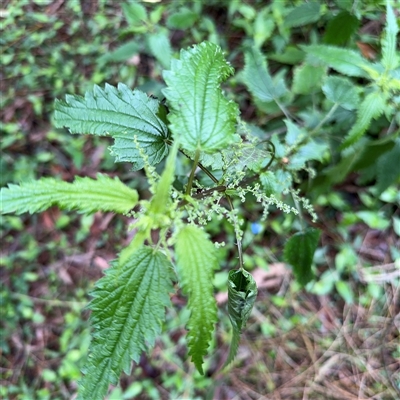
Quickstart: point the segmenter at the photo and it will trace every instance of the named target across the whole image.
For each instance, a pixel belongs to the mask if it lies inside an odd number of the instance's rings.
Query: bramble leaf
[[[161,329],[162,323],[165,318],[165,307],[170,306],[169,294],[172,290],[171,278],[172,270],[172,265],[164,254],[149,247],[141,247],[128,258],[123,265],[116,263],[106,271],[106,275],[96,283],[96,287],[92,293],[93,298],[89,306],[92,311],[91,319],[94,331],[89,357],[83,371],[84,375],[80,383],[78,395],[79,400],[101,399],[106,395],[109,384],[116,384],[122,371],[129,374],[131,367],[131,360],[138,362],[142,352],[152,347]]]
[[[10,184],[8,188],[1,188],[1,209],[2,213],[8,213],[13,212],[20,214],[27,212],[31,213],[44,211],[54,205],[66,210],[78,210],[86,213],[90,213],[98,211],[112,211],[118,213],[126,213],[132,209],[137,204],[138,196],[136,190],[130,188],[121,182],[117,177],[111,178],[105,175],[98,174],[97,180],[86,177],[76,177],[73,183],[66,182],[57,180],[53,178],[43,178],[37,181],[21,183],[20,185]]]
[[[228,311],[232,326],[233,334],[229,354],[224,366],[226,366],[232,362],[236,355],[239,344],[241,331],[245,326],[247,321],[250,316],[258,292],[256,282],[250,273],[242,269],[240,270],[230,270],[228,278]]]
[[[348,49],[325,45],[301,45],[301,49],[325,63],[330,67],[343,74],[358,77],[366,77],[366,73],[363,68],[364,66],[368,67],[372,66],[358,53]]]
[[[198,371],[203,375],[203,358],[207,353],[215,323],[217,320],[217,312],[216,303],[213,293],[213,271],[218,268],[218,264],[215,247],[208,239],[206,233],[201,229],[192,225],[188,225],[178,233],[175,247],[177,262],[177,271],[179,276],[183,291],[188,297],[188,307],[191,313],[187,326],[189,330],[188,335],[188,341],[189,353]]]
[[[175,137],[179,139],[180,143],[185,150],[194,151],[198,150],[211,153],[227,146],[234,136],[236,121],[238,114],[238,108],[235,103],[226,99],[223,95],[220,85],[225,80],[233,73],[233,69],[228,62],[224,59],[222,51],[219,46],[209,42],[203,42],[190,49],[181,51],[180,60],[172,59],[170,71],[164,71],[163,75],[168,87],[162,91],[167,98],[171,111],[169,118],[171,123],[170,127]]]
[[[309,228],[303,231],[298,232],[291,237],[285,244],[284,251],[284,255],[285,261],[293,266],[293,270],[296,280],[303,286],[307,284],[313,277],[311,266],[314,254],[317,247],[320,235],[320,231],[313,228]]]
[[[137,90],[133,91],[125,85],[120,83],[117,88],[106,84],[104,90],[96,85],[92,91],[86,92],[85,97],[71,95],[67,95],[65,101],[56,100],[54,118],[55,126],[59,128],[66,127],[73,133],[91,134],[103,136],[110,135],[116,140],[110,149],[112,153],[116,157],[116,161],[133,163],[134,169],[140,169],[144,166],[143,158],[140,154],[137,144],[148,157],[148,161],[152,166],[158,163],[168,154],[168,147],[166,141],[168,134],[167,127],[157,115],[160,103],[155,99],[149,97],[144,93]],[[137,145],[135,142],[136,135]]]
[[[266,102],[277,100],[287,93],[287,89],[284,82],[283,78],[279,78],[277,81],[272,78],[268,71],[266,60],[258,48],[253,48],[245,54],[245,67],[243,72],[244,82],[249,90],[255,98],[261,101]]]

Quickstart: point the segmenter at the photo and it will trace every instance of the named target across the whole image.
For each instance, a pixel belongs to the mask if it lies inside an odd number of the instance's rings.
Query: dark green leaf
[[[198,18],[198,14],[194,12],[187,8],[184,8],[180,10],[180,11],[173,14],[167,18],[167,25],[169,28],[176,29],[184,30],[189,28],[193,26],[197,20]]]
[[[178,234],[175,247],[177,260],[177,269],[183,291],[189,297],[188,307],[191,313],[187,326],[189,330],[188,335],[188,339],[189,355],[191,355],[198,371],[203,375],[203,358],[207,353],[215,323],[217,320],[217,309],[213,291],[213,283],[214,270],[218,268],[218,263],[215,246],[209,240],[204,230],[192,225],[187,225]]]
[[[324,42],[328,44],[335,45],[344,45],[358,29],[360,22],[355,16],[351,14],[347,11],[342,11],[332,19],[329,21],[324,37]]]
[[[395,146],[391,150],[384,154],[378,159],[377,166],[377,188],[379,193],[381,193],[386,189],[393,183],[400,183],[400,139],[396,139]]]
[[[225,147],[234,139],[235,129],[238,110],[236,103],[227,100],[223,95],[220,85],[229,76],[233,73],[233,69],[224,58],[221,47],[209,42],[203,42],[190,49],[181,51],[180,60],[172,59],[170,71],[164,71],[163,75],[168,87],[163,92],[167,99],[171,112],[168,117],[171,123],[170,128],[184,149],[191,152],[201,151],[212,153]]]
[[[104,89],[95,86],[93,92],[87,92],[85,97],[79,96],[67,95],[65,101],[56,100],[54,118],[55,126],[60,128],[65,127],[69,128],[72,133],[91,134],[104,136],[109,135],[116,140],[111,149],[117,161],[132,162],[135,170],[143,167],[144,163],[137,146],[141,149],[148,158],[148,162],[152,165],[159,163],[168,153],[168,147],[166,143],[168,132],[166,125],[156,116],[159,109],[159,102],[149,97],[144,93],[137,90],[133,91],[123,84],[119,84],[117,88],[107,84]],[[135,135],[137,139],[137,145],[135,141]]]
[[[31,213],[44,211],[54,205],[66,210],[77,210],[87,213],[92,213],[98,211],[113,211],[119,213],[126,213],[133,209],[137,203],[138,199],[137,191],[130,188],[120,181],[117,177],[113,178],[98,174],[97,180],[86,177],[76,177],[73,183],[69,183],[51,178],[43,178],[39,180],[30,182],[24,182],[19,185],[9,184],[9,188],[1,188],[1,213],[7,213],[14,212],[18,214],[27,212]]]
[[[320,235],[320,231],[313,228],[309,228],[295,234],[286,242],[284,249],[284,257],[286,262],[292,265],[294,274],[297,281],[303,286],[307,284],[313,277],[313,273],[311,267],[314,254],[317,247]]]
[[[152,347],[161,330],[162,324],[165,318],[165,307],[170,306],[169,294],[172,290],[171,280],[172,272],[172,265],[165,255],[160,252],[148,247],[142,247],[137,250],[122,264],[117,262],[106,272],[106,276],[97,282],[95,289],[92,293],[93,299],[90,304],[92,324],[95,331],[90,348],[90,354],[83,371],[84,375],[80,383],[78,400],[100,400],[106,395],[109,384],[117,385],[122,370],[129,375],[133,359],[137,363],[142,352]]]

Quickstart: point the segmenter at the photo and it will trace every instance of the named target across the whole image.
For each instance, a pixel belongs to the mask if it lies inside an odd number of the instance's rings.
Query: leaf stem
[[[333,114],[335,112],[339,105],[339,103],[335,103],[329,111],[316,127],[310,132],[310,135],[312,135],[316,133],[329,119]]]
[[[193,183],[195,172],[199,163],[200,153],[200,152],[197,148],[195,155],[193,164],[186,190],[186,195],[190,195]]]
[[[242,242],[238,231],[238,227],[236,222],[234,225],[238,251],[239,264],[239,268],[240,270],[244,269],[243,265],[243,261]],[[226,194],[226,198],[232,211],[234,211],[234,207],[230,196]]]

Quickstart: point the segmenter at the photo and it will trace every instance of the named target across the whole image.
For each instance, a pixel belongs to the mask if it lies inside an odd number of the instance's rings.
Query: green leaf
[[[387,229],[390,225],[390,220],[389,220],[384,216],[383,212],[375,211],[360,211],[355,213],[362,221],[372,229],[383,230]]]
[[[237,353],[240,339],[240,335],[251,313],[258,292],[256,282],[250,273],[242,269],[237,270],[230,270],[228,278],[228,311],[233,330],[233,334],[228,357],[224,365],[225,367],[232,362]]]
[[[356,87],[348,79],[341,77],[331,76],[326,79],[322,89],[326,97],[331,101],[338,104],[342,107],[348,110],[352,110],[358,107],[359,101],[359,96]]]
[[[396,69],[399,65],[399,60],[400,60],[397,49],[397,36],[399,31],[395,15],[389,1],[387,1],[387,10],[386,17],[387,19],[386,30],[384,38],[382,41],[382,63],[384,67],[388,70],[392,70]]]
[[[288,146],[292,146],[300,142],[303,138],[307,136],[307,132],[291,121],[292,120],[285,119],[284,122],[287,128],[287,132],[285,137],[285,141]]]
[[[307,143],[299,147],[296,153],[291,157],[289,159],[288,169],[294,170],[298,170],[304,167],[306,162],[311,160],[315,160],[322,161],[325,153],[329,148],[329,145],[326,143],[318,143],[313,140],[309,140]]]
[[[354,302],[354,295],[350,285],[346,282],[340,280],[335,283],[335,285],[337,290],[340,295],[345,301],[348,304],[353,304]]]
[[[276,194],[278,186],[278,183],[274,173],[271,172],[271,171],[267,171],[260,174],[260,180],[263,187],[267,196],[269,196],[273,194]]]
[[[326,67],[322,66],[316,66],[308,64],[304,64],[299,66],[294,69],[294,75],[292,89],[294,93],[299,94],[309,94],[316,91],[316,89],[321,87],[322,80],[326,73]]]
[[[147,13],[145,7],[140,4],[136,3],[123,3],[122,6],[123,11],[128,23],[134,27],[142,25],[143,22],[147,20]]]
[[[164,71],[163,75],[168,87],[163,92],[167,99],[171,109],[169,117],[171,123],[170,127],[173,133],[179,140],[184,149],[194,152],[198,150],[211,153],[224,147],[234,138],[236,120],[238,115],[238,106],[233,102],[228,100],[223,96],[220,85],[227,77],[233,73],[233,68],[227,63],[219,46],[209,42],[203,42],[188,50],[182,50],[180,60],[172,59],[171,71]]]
[[[305,25],[319,20],[320,16],[320,4],[317,2],[307,2],[298,6],[291,11],[286,17],[284,21],[285,26],[290,27],[296,27]]]
[[[198,14],[195,12],[187,8],[182,8],[180,11],[173,14],[168,17],[166,23],[168,28],[184,30],[190,28],[194,25],[198,18]]]
[[[324,37],[324,42],[328,44],[335,45],[344,45],[358,29],[360,23],[356,16],[352,15],[347,11],[342,11],[332,19],[328,22]]]
[[[313,228],[309,228],[295,234],[286,242],[284,249],[284,258],[287,263],[292,265],[294,274],[297,281],[304,287],[313,277],[313,273],[311,267],[314,254],[317,247],[320,235],[320,231]]]
[[[130,41],[125,43],[117,48],[113,51],[107,52],[97,59],[98,64],[106,64],[112,62],[122,62],[127,60],[140,51],[140,46],[137,41]]]
[[[96,287],[92,294],[93,298],[89,307],[92,311],[91,319],[94,330],[94,336],[91,344],[89,357],[83,371],[84,375],[80,383],[78,399],[85,400],[102,399],[107,392],[109,384],[116,385],[122,372],[129,374],[131,367],[131,360],[138,362],[142,352],[152,347],[161,330],[162,324],[165,318],[165,308],[170,306],[169,294],[172,290],[171,278],[172,272],[172,265],[165,255],[149,247],[140,247],[123,265],[117,263],[106,271],[106,276],[97,282]]]
[[[377,164],[377,189],[380,194],[389,187],[393,183],[400,183],[400,139],[398,138],[395,142],[395,146],[389,151],[384,154],[378,159]]]
[[[351,50],[332,46],[322,45],[310,45],[306,46],[302,45],[301,49],[323,62],[328,66],[343,74],[358,77],[367,77],[366,73],[362,66],[371,67],[370,63],[363,59],[361,55]]]
[[[261,101],[266,102],[277,100],[287,93],[287,89],[283,78],[281,78],[276,81],[270,75],[267,68],[267,63],[260,51],[256,48],[253,48],[245,54],[245,67],[243,73],[244,82],[254,97]]]
[[[188,307],[191,313],[187,326],[189,330],[188,335],[188,340],[189,354],[200,373],[203,374],[203,358],[207,353],[215,323],[217,320],[217,310],[213,290],[213,271],[218,268],[218,264],[215,247],[208,239],[206,233],[201,229],[192,225],[188,225],[178,233],[175,246],[177,267],[178,276],[184,293],[188,296]]]
[[[113,179],[107,176],[98,174],[97,180],[85,177],[76,177],[74,182],[70,183],[57,180],[53,178],[43,178],[37,181],[21,183],[20,185],[10,184],[8,188],[1,188],[1,209],[2,213],[8,213],[15,212],[19,214],[26,212],[32,213],[44,211],[54,205],[67,210],[78,210],[86,213],[90,213],[98,211],[113,211],[119,213],[126,213],[132,209],[137,204],[138,198],[137,192],[124,184],[116,177]]]
[[[117,88],[106,84],[104,90],[95,85],[93,92],[86,92],[85,97],[79,96],[67,95],[65,101],[56,100],[54,118],[55,126],[59,128],[66,127],[73,133],[93,134],[103,136],[110,135],[116,140],[111,149],[117,161],[133,163],[135,170],[143,167],[144,163],[137,146],[139,146],[148,158],[148,162],[152,165],[159,163],[168,153],[168,147],[166,143],[168,131],[166,126],[157,115],[159,108],[159,102],[149,97],[144,93],[137,90],[133,91],[125,85],[120,83]],[[135,135],[137,139],[137,145],[135,141]]]
[[[170,67],[172,52],[171,46],[168,34],[168,31],[160,31],[147,36],[147,40],[148,46],[153,56],[159,61],[163,68],[168,68]]]
[[[384,113],[387,104],[386,97],[379,92],[375,91],[368,94],[365,98],[360,105],[358,112],[356,121],[352,128],[343,142],[341,146],[342,149],[346,148],[352,145],[360,139],[366,131],[370,125],[373,119],[377,118]]]

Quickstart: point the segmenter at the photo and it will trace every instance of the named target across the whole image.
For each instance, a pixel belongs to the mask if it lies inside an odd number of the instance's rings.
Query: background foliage
[[[142,172],[133,172],[127,164],[116,163],[105,149],[112,144],[107,138],[72,136],[50,124],[55,100],[70,92],[80,96],[97,85],[124,83],[160,97],[163,86],[161,72],[181,49],[205,39],[220,45],[237,73],[225,85],[226,94],[239,103],[241,116],[262,139],[271,138],[276,148],[282,175],[307,161],[310,172],[295,174],[295,184],[315,205],[318,220],[313,226],[323,231],[314,260],[316,280],[302,291],[281,262],[292,260],[282,252],[284,240],[301,228],[298,218],[272,210],[266,222],[260,222],[262,209],[248,196],[241,212],[243,218],[245,267],[253,273],[259,289],[255,308],[242,335],[238,359],[227,372],[219,371],[229,353],[230,323],[221,313],[206,376],[198,375],[186,359],[185,328],[189,318],[184,298],[177,291],[170,300],[182,313],[169,309],[164,333],[160,335],[150,358],[142,354],[130,377],[123,377],[120,386],[111,391],[109,399],[218,398],[316,398],[323,396],[334,399],[366,397],[389,399],[399,397],[398,337],[400,240],[399,189],[399,90],[390,79],[399,79],[399,65],[391,70],[385,38],[386,5],[379,1],[336,1],[327,3],[294,1],[185,1],[137,2],[17,0],[1,3],[2,39],[1,99],[2,131],[1,184],[22,182],[44,176],[58,176],[70,182],[75,175],[95,178],[97,171],[121,178],[146,196],[147,188]],[[88,324],[82,321],[82,310],[88,299],[88,290],[103,272],[122,245],[129,242],[128,220],[106,212],[83,217],[53,208],[36,216],[3,216],[1,222],[2,247],[1,338],[2,397],[6,399],[73,399],[89,340]],[[215,241],[225,241],[224,259],[214,281],[218,306],[224,306],[228,270],[236,267],[234,232],[228,223],[211,222],[208,229]],[[343,146],[343,140],[355,122],[364,129],[353,146]],[[381,113],[376,102],[367,122],[360,119],[377,92],[382,94],[385,107]],[[313,135],[313,147],[294,152],[305,134]],[[267,174],[264,178],[264,189],[284,183]],[[251,68],[254,64],[263,66],[264,74],[258,77]],[[342,53],[348,64],[334,64]],[[323,46],[337,46],[327,55]],[[296,120],[296,126],[288,122],[288,116]],[[187,166],[182,165],[182,175],[187,173]],[[371,67],[361,70],[358,63]]]

